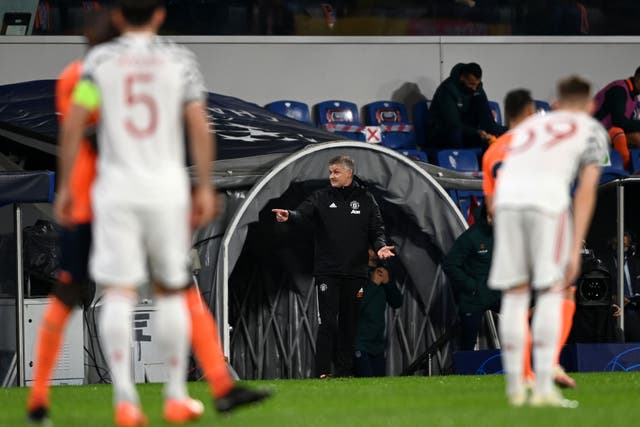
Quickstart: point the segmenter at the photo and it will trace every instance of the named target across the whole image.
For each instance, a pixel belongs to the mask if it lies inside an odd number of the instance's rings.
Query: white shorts
[[[93,209],[94,213],[92,250],[90,260],[90,271],[95,281],[100,285],[136,287],[148,281],[147,269],[150,269],[151,278],[166,287],[174,289],[186,286],[191,280],[189,265],[190,233],[189,220],[190,208],[189,203],[169,203],[150,206],[133,206],[127,203],[106,201],[94,198]]]
[[[569,255],[571,240],[571,223],[570,216],[567,211],[557,214],[551,214],[531,209],[504,208],[496,210],[494,221],[494,249],[489,279],[490,289],[503,290],[525,283],[529,284],[535,289],[542,289],[550,287],[564,278]]]

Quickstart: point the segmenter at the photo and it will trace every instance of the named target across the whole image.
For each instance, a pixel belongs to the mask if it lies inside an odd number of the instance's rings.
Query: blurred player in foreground
[[[513,134],[508,131],[490,145],[482,158],[483,182],[483,190],[488,211],[493,214],[493,201],[496,180],[505,157],[506,157]],[[563,387],[575,387],[575,381],[566,374],[559,361],[561,351],[571,331],[575,309],[575,287],[571,286],[566,289],[562,305],[562,327],[556,355],[556,365],[554,373],[554,379],[557,384]],[[525,89],[518,89],[510,91],[506,96],[504,102],[506,122],[511,130],[535,113],[535,105],[530,92]],[[531,338],[529,328],[527,328],[527,343],[524,350],[524,372],[525,380],[531,384],[536,380],[531,365]]]
[[[561,305],[565,289],[573,283],[579,274],[582,243],[587,231],[594,208],[601,161],[608,156],[608,139],[605,129],[589,115],[593,107],[590,84],[578,77],[571,77],[557,83],[557,110],[547,115],[530,117],[514,129],[508,155],[505,159],[497,185],[494,201],[495,219],[495,248],[490,277],[490,286],[503,291],[501,333],[507,397],[513,406],[528,404],[535,406],[577,407],[577,402],[565,399],[553,383],[556,349],[560,333]],[[523,376],[523,361],[531,287],[536,293],[536,307],[532,323],[533,348],[536,378],[532,397],[527,396]],[[569,190],[574,178],[578,179],[572,201]]]

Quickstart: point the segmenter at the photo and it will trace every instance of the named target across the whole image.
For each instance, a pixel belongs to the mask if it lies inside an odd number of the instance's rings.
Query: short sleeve
[[[580,167],[590,164],[596,164],[600,166],[610,166],[611,162],[609,152],[609,140],[608,135],[602,125],[594,120],[589,123],[587,138],[587,144],[580,158]]]
[[[203,101],[205,92],[204,79],[200,69],[200,67],[194,53],[182,47],[181,52],[181,60],[183,67],[184,97],[184,102],[187,103],[195,101]]]

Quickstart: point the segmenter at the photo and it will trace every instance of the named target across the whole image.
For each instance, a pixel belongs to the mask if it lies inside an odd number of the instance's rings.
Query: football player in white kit
[[[600,173],[600,164],[608,162],[608,137],[603,127],[590,116],[592,105],[589,83],[578,77],[570,77],[557,83],[557,110],[547,115],[529,117],[513,131],[513,138],[498,180],[495,195],[495,247],[489,282],[491,287],[503,291],[500,328],[507,397],[512,405],[576,407],[578,402],[565,399],[555,387],[553,381],[554,359],[561,321],[560,315],[563,292],[578,276],[581,260],[580,252],[593,212]],[[532,321],[533,355],[536,380],[532,396],[527,396],[523,380],[523,354],[531,288],[536,292],[536,307]],[[577,182],[572,201],[570,189],[577,177]]]
[[[202,413],[202,404],[188,397],[186,385],[186,370],[190,331],[184,291],[190,282],[189,257],[191,226],[201,226],[213,219],[215,207],[209,169],[213,156],[214,143],[204,109],[204,84],[194,55],[189,51],[157,36],[166,12],[160,0],[119,0],[111,16],[123,36],[90,50],[83,64],[83,75],[74,92],[72,109],[62,129],[61,138],[58,193],[54,210],[61,224],[68,223],[69,191],[69,172],[89,114],[99,109],[101,118],[98,130],[99,154],[96,179],[92,192],[94,219],[90,271],[96,282],[104,288],[105,294],[100,320],[100,332],[107,351],[106,356],[111,371],[114,390],[115,422],[121,426],[138,426],[147,423],[130,372],[131,313],[137,299],[137,288],[148,281],[147,268],[155,291],[156,318],[154,340],[165,357],[167,379],[164,390],[164,419],[178,424],[196,418]],[[185,165],[183,138],[185,124],[189,135],[190,149],[197,173],[197,183],[192,195]]]

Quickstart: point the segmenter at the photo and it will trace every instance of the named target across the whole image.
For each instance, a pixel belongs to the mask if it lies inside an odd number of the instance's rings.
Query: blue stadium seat
[[[437,152],[436,159],[437,165],[460,172],[479,172],[479,164],[477,155],[473,150],[461,149],[445,149]]]
[[[628,177],[629,173],[624,169],[623,165],[622,156],[618,152],[611,148],[609,151],[610,154],[611,166],[603,167],[599,183],[602,184],[617,179]]]
[[[317,103],[314,107],[317,125],[327,130],[344,136],[350,139],[358,141],[365,141],[365,136],[363,132],[364,128],[360,122],[357,105],[348,101],[332,100]]]
[[[398,150],[403,149],[416,149],[416,136],[413,125],[410,124],[406,106],[401,103],[390,101],[378,101],[364,105],[365,119],[365,124],[372,126],[382,126],[382,139],[381,144],[390,148]]]
[[[551,107],[550,104],[545,101],[539,100],[534,100],[534,102],[536,113],[546,113],[551,111]]]
[[[307,104],[301,102],[289,100],[281,100],[279,101],[275,101],[270,103],[265,106],[269,111],[306,123],[311,124],[310,112]]]
[[[415,104],[412,109],[414,127],[416,135],[416,145],[421,148],[426,148],[427,144],[427,139],[426,124],[429,117],[429,113],[430,101],[425,99],[424,101],[420,101]]]
[[[503,122],[499,103],[495,101],[488,101],[488,103],[494,119],[497,124],[502,126]]]
[[[631,172],[634,174],[640,174],[640,148],[634,148],[636,149],[629,149],[630,155]]]

